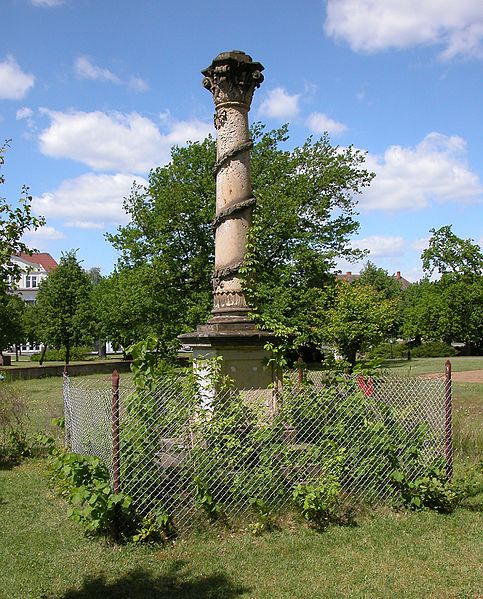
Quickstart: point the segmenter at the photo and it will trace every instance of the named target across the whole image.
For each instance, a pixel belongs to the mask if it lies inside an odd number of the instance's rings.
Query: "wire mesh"
[[[255,390],[240,392],[228,387],[216,392],[208,403],[205,394],[183,376],[161,378],[142,391],[121,382],[119,398],[120,489],[133,498],[133,504],[141,516],[160,508],[169,514],[179,529],[191,526],[203,511],[219,510],[237,517],[248,511],[254,497],[275,509],[283,510],[290,505],[295,485],[312,483],[329,475],[338,476],[347,501],[385,502],[395,492],[391,474],[397,466],[409,477],[415,477],[431,462],[445,456],[445,379],[352,376],[330,381],[319,373],[308,373],[302,384],[294,383],[292,375],[287,377],[281,390]],[[81,384],[66,377],[64,384],[66,439],[74,452],[101,457],[112,474],[112,445],[111,388],[97,381]]]

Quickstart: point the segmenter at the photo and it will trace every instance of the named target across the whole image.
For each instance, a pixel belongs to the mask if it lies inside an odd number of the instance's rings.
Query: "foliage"
[[[359,228],[354,216],[355,197],[374,176],[363,169],[364,154],[351,147],[344,149],[332,147],[325,136],[314,142],[310,137],[303,146],[290,151],[283,148],[288,139],[287,128],[266,132],[260,124],[253,126],[252,176],[254,193],[258,202],[250,232],[249,249],[242,272],[246,280],[246,290],[260,324],[300,343],[322,338],[312,325],[311,307],[321,291],[333,278],[329,273],[337,257],[361,257],[361,251],[351,249],[348,238]],[[211,301],[211,279],[214,251],[211,223],[215,212],[215,185],[212,172],[216,152],[215,141],[210,137],[200,143],[194,143],[182,148],[173,147],[170,164],[151,171],[148,188],[135,187],[125,203],[125,209],[132,220],[108,238],[121,255],[117,274],[112,277],[112,282],[140,278],[151,283],[130,286],[131,296],[116,286],[119,301],[111,294],[112,302],[100,302],[104,315],[100,320],[109,324],[111,338],[117,326],[122,332],[119,338],[136,338],[113,312],[123,313],[129,326],[143,327],[159,338],[161,351],[172,351],[177,345],[176,335],[193,328],[208,317]],[[139,303],[140,309],[133,312],[128,306],[130,302]]]
[[[158,543],[163,542],[175,536],[175,530],[170,517],[165,511],[161,511],[157,511],[149,512],[147,515],[143,517],[135,533],[132,538],[133,542],[138,543]]]
[[[385,299],[401,298],[402,293],[402,289],[400,284],[396,278],[388,274],[388,271],[378,267],[369,260],[360,272],[358,277],[353,284],[356,285],[370,286],[376,290]]]
[[[209,488],[207,483],[195,476],[193,480],[195,487],[196,504],[200,506],[212,521],[218,520],[222,515],[222,507],[221,503],[215,500],[212,493]]]
[[[412,357],[447,357],[456,356],[456,349],[449,344],[443,342],[437,341],[433,341],[431,342],[425,342],[418,346],[414,347],[411,351]]]
[[[50,273],[46,280],[42,281],[37,297],[38,312],[40,319],[40,339],[49,345],[57,349],[64,347],[66,351],[65,361],[69,364],[71,348],[76,345],[92,342],[91,284],[88,275],[84,272],[79,263],[75,251],[71,251],[62,255],[60,262],[57,268]]]
[[[22,194],[16,206],[10,205],[5,198],[0,197],[0,292],[5,292],[20,276],[22,271],[18,266],[10,262],[11,256],[22,252],[30,254],[33,252],[22,240],[25,233],[31,230],[36,230],[45,223],[44,217],[38,218],[32,215],[31,208],[32,197],[30,196],[28,187],[24,186],[22,190]],[[10,141],[6,141],[0,148],[0,168],[4,163],[4,156]],[[4,176],[0,174],[0,184],[4,183]]]
[[[66,361],[66,349],[60,349],[56,350],[54,349],[48,349],[45,353],[43,359],[45,362],[52,361]],[[84,360],[86,356],[90,351],[90,347],[86,346],[81,347],[71,347],[69,354],[69,359],[76,361]],[[30,360],[34,362],[39,362],[42,356],[43,355],[38,353],[30,355]]]
[[[402,333],[408,339],[435,341],[442,341],[448,344],[454,341],[465,342],[475,354],[483,348],[483,322],[481,318],[483,307],[483,276],[457,275],[443,275],[439,281],[423,280],[417,284],[411,286],[405,293]]]
[[[69,516],[72,520],[82,525],[87,535],[101,535],[116,538],[122,533],[121,526],[128,527],[132,523],[131,498],[123,493],[116,494],[112,491],[107,469],[99,458],[90,456],[84,456],[56,448],[52,440],[46,439],[45,442],[50,446],[51,460],[50,464],[53,475],[57,482],[62,495],[70,503]]]
[[[0,353],[11,346],[21,343],[24,337],[23,324],[24,304],[19,297],[0,290]]]
[[[293,490],[292,497],[294,503],[301,513],[304,519],[309,522],[312,526],[319,530],[325,530],[329,524],[339,522],[341,515],[341,484],[337,477],[333,475],[328,474],[313,483],[301,484],[297,484]]]
[[[351,368],[355,366],[358,352],[368,349],[370,345],[378,343],[388,335],[392,328],[396,319],[397,307],[395,300],[385,299],[375,290],[371,287],[362,285],[355,286],[342,281],[337,284],[335,299],[332,305],[325,311],[327,322],[325,329],[326,340],[336,345],[339,350],[349,363]]]
[[[0,465],[12,465],[18,463],[24,458],[29,456],[31,452],[31,441],[27,429],[28,419],[27,404],[24,398],[10,388],[5,385],[0,385]]]
[[[430,239],[428,248],[423,251],[421,256],[423,263],[423,269],[427,274],[431,274],[436,270],[442,275],[460,275],[483,276],[483,254],[478,244],[473,243],[472,239],[461,239],[454,234],[451,229],[451,225],[446,225],[437,230],[431,228],[432,235]]]
[[[427,508],[443,513],[450,513],[454,511],[460,502],[461,498],[460,492],[457,487],[447,480],[444,469],[436,463],[427,467],[425,472],[412,480],[408,478],[404,471],[397,469],[392,472],[391,477],[395,487],[399,494],[400,500],[403,506],[409,509],[415,510]]]
[[[256,516],[256,522],[252,523],[250,527],[251,534],[258,536],[266,532],[270,532],[277,528],[277,518],[267,502],[256,497],[249,498],[249,504]]]
[[[382,343],[371,349],[368,353],[369,356],[376,357],[386,360],[393,358],[404,359],[408,358],[408,352],[410,352],[410,357],[448,357],[455,356],[457,352],[454,347],[449,344],[439,341],[428,341],[414,347],[405,343]]]

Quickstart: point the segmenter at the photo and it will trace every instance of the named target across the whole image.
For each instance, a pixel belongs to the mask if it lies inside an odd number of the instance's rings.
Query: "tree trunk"
[[[68,364],[69,364],[70,356],[70,344],[68,341],[66,344],[66,350],[65,363]]]
[[[48,344],[44,344],[42,348],[41,356],[39,361],[39,365],[42,365],[44,360],[46,351],[48,346],[46,345]]]
[[[106,341],[101,339],[99,339],[98,342],[98,357],[101,359],[106,359]]]

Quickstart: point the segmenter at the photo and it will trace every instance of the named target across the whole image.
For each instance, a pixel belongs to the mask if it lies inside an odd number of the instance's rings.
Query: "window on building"
[[[38,286],[38,276],[36,275],[27,275],[26,278],[26,288],[37,288]]]

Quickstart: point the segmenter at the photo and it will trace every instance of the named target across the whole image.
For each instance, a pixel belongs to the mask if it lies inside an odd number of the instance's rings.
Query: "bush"
[[[28,416],[26,403],[24,399],[9,388],[2,385],[0,388],[0,463],[12,465],[17,463],[30,454],[31,450],[31,445],[27,431]]]
[[[383,343],[373,348],[368,352],[367,357],[371,359],[378,358],[384,360],[394,358],[398,359],[407,358],[408,349],[409,349],[406,343]]]
[[[62,349],[48,349],[45,353],[44,357],[44,361],[57,361],[64,362],[66,357],[66,351],[63,347]],[[89,354],[91,350],[89,347],[75,347],[70,349],[70,360],[74,361],[79,360],[83,360],[86,358],[86,354]],[[34,362],[39,362],[41,358],[41,353],[37,354],[33,354],[29,359]]]
[[[368,358],[380,358],[384,360],[393,358],[398,359],[407,358],[409,349],[411,353],[411,357],[448,357],[456,355],[456,350],[449,344],[439,341],[426,342],[418,346],[410,348],[406,343],[383,343],[372,349],[368,354]]]
[[[413,357],[448,357],[456,355],[456,350],[450,345],[446,343],[437,341],[433,341],[431,342],[426,342],[421,345],[416,347],[410,352]]]

